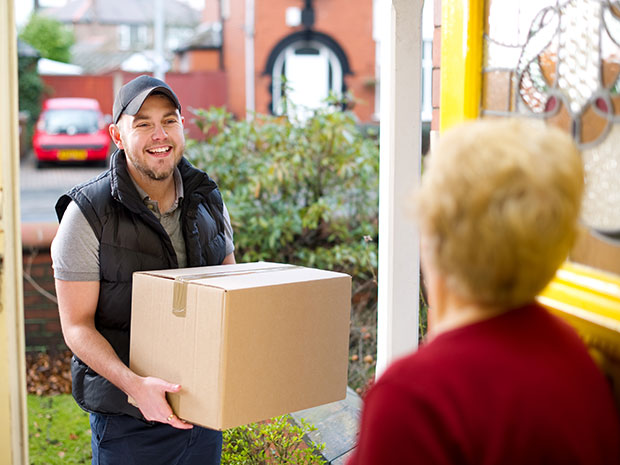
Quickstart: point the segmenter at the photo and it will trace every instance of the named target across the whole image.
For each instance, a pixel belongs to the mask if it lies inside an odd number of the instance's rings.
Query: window
[[[131,29],[129,25],[119,25],[117,28],[118,46],[119,50],[129,50],[131,45]]]
[[[581,149],[586,173],[586,190],[582,211],[582,220],[589,227],[608,237],[620,237],[620,211],[617,206],[620,195],[620,178],[617,171],[620,166],[620,29],[620,12],[616,2],[585,1],[558,2],[554,0],[541,0],[537,2],[506,0],[488,0],[486,5],[488,20],[485,28],[481,110],[481,115],[504,116],[520,115],[562,128],[571,134]]]
[[[148,27],[144,25],[135,26],[132,31],[135,36],[134,41],[134,47],[142,49],[150,46],[149,42]]]

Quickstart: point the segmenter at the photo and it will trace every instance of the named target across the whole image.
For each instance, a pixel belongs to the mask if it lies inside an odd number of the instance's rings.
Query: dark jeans
[[[181,430],[162,423],[147,423],[126,415],[114,416],[91,414],[90,419],[92,435],[91,443],[93,456],[92,465],[219,465],[221,460],[222,438],[221,432],[196,426],[189,430]]]

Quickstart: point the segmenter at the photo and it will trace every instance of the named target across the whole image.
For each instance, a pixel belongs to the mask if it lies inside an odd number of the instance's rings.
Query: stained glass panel
[[[516,114],[538,119],[570,132],[582,151],[586,173],[586,193],[582,219],[586,225],[602,233],[620,236],[620,126],[620,4],[618,0],[488,0],[486,4],[487,19],[484,34],[483,79],[481,115],[511,116]]]
[[[484,74],[483,79],[482,104],[485,109],[497,111],[510,111],[511,89],[511,76],[509,72],[503,71],[491,71]]]

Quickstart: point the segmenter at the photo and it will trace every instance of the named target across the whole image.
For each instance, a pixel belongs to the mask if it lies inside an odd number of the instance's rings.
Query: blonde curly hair
[[[428,260],[445,279],[450,289],[465,298],[482,304],[515,307],[531,301],[553,277],[556,270],[566,258],[575,240],[584,182],[584,174],[580,155],[570,136],[558,129],[520,119],[477,120],[458,126],[441,135],[438,146],[431,155],[416,197],[416,214],[428,247]]]

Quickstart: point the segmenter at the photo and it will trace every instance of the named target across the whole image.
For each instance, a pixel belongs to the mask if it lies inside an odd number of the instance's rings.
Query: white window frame
[[[131,45],[131,26],[125,24],[121,24],[117,26],[117,37],[118,49],[124,51],[130,49]]]
[[[343,73],[342,66],[337,56],[332,49],[324,44],[317,41],[312,40],[310,41],[297,41],[287,46],[277,57],[274,64],[272,74],[272,94],[273,110],[274,114],[282,114],[282,77],[286,59],[295,53],[298,48],[303,47],[313,48],[319,51],[319,54],[326,58],[332,71],[332,81],[329,91],[338,96],[342,96],[343,80]]]

